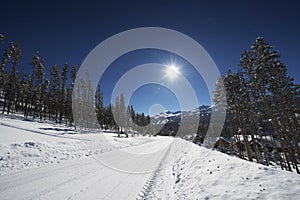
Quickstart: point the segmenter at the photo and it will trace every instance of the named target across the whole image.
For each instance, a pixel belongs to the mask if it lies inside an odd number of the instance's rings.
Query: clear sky
[[[66,62],[71,65],[79,66],[90,51],[101,42],[110,36],[129,29],[141,27],[163,27],[179,31],[193,38],[203,46],[213,59],[223,75],[229,67],[236,71],[241,54],[244,50],[248,49],[258,36],[264,37],[266,42],[273,45],[279,50],[282,57],[281,61],[287,65],[289,74],[299,83],[300,79],[299,55],[300,49],[300,22],[299,1],[260,1],[256,0],[246,1],[138,1],[64,1],[16,1],[1,1],[0,21],[1,20],[0,33],[4,34],[9,40],[19,43],[23,51],[23,57],[20,64],[27,67],[34,52],[38,50],[45,60],[45,64],[48,69],[57,63],[62,66]],[[181,71],[190,82],[197,94],[198,99],[200,104],[210,104],[210,99],[206,87],[201,78],[186,61],[167,52],[155,50],[142,50],[127,54],[119,58],[109,67],[101,81],[106,103],[110,101],[110,93],[116,81],[128,70],[137,65],[149,62],[168,62],[168,60],[174,59],[181,63]],[[130,101],[139,112],[148,112],[150,106],[154,103],[162,103],[167,110],[178,110],[178,102],[175,97],[167,88],[157,85],[146,85],[135,92]]]

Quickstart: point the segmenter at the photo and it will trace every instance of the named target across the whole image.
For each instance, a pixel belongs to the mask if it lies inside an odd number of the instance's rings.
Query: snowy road
[[[153,171],[157,169],[162,162],[162,158],[166,159],[168,152],[173,140],[170,138],[160,138],[148,143],[123,149],[123,151],[112,151],[95,156],[86,158],[73,160],[38,168],[29,169],[5,175],[0,177],[0,196],[2,200],[7,199],[136,199],[142,191],[145,184],[150,177]],[[161,151],[155,152],[157,149],[161,149]]]
[[[105,132],[89,133],[76,131],[64,126],[46,122],[42,123],[20,119],[0,117],[0,199],[56,199],[116,199],[155,200],[159,199],[168,200],[179,199],[185,200],[208,199],[268,199],[272,200],[291,199],[300,200],[300,176],[291,172],[283,171],[275,166],[267,166],[250,162],[190,143],[179,138],[141,136],[125,138],[120,138],[114,133]]]

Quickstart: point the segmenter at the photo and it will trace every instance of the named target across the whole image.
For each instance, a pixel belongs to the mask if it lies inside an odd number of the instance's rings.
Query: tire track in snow
[[[164,155],[155,171],[152,174],[143,187],[142,191],[140,193],[136,199],[137,200],[145,200],[151,198],[150,192],[153,190],[153,187],[156,183],[158,177],[162,169],[161,169],[163,165],[166,160],[166,159],[169,155],[170,151],[172,145],[170,145]]]

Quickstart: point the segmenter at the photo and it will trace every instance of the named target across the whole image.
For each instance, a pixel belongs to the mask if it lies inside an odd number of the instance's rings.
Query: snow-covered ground
[[[154,189],[152,190],[151,195],[155,200],[157,193],[166,180],[164,179],[165,175],[172,179],[169,183],[172,182],[172,191],[168,194],[166,199],[271,199],[300,199],[300,176],[294,173],[250,162],[215,151],[189,143],[178,138],[177,147],[179,148],[188,146],[188,148],[181,152],[182,156],[174,162],[170,168],[161,170],[157,178]],[[173,175],[170,177],[170,173]]]
[[[58,163],[65,160],[69,160],[77,158],[87,157],[113,150],[120,149],[149,142],[153,140],[153,138],[146,137],[122,138],[118,138],[116,133],[105,133],[105,137],[103,132],[91,131],[77,131],[72,128],[53,123],[42,122],[27,120],[21,117],[14,117],[0,116],[0,175],[2,175],[27,168],[37,167],[54,163]]]
[[[215,151],[198,146],[178,138],[162,137],[141,137],[117,138],[114,133],[78,132],[65,126],[49,123],[42,123],[30,121],[25,121],[20,118],[13,119],[1,116],[0,121],[0,199],[7,199],[181,199],[300,199],[300,175],[246,161]]]

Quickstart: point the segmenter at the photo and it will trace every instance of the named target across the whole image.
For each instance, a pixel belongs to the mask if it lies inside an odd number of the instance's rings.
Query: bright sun
[[[166,66],[165,73],[167,78],[171,80],[173,80],[177,78],[180,73],[179,68],[175,65],[173,64],[169,66]]]

